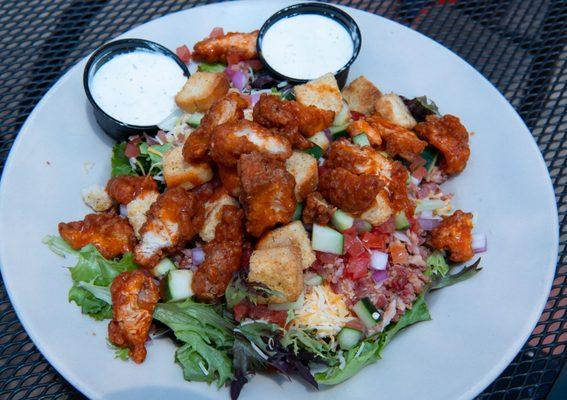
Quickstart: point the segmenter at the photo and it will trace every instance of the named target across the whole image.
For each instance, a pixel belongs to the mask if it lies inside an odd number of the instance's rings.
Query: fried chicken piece
[[[319,183],[319,190],[324,197],[332,204],[347,212],[357,212],[362,211],[370,207],[374,202],[376,197],[380,190],[384,185],[379,176],[370,174],[365,174],[357,175],[344,168],[341,167],[337,168],[323,168],[320,170]]]
[[[193,277],[192,288],[195,295],[198,299],[209,301],[217,299],[223,296],[228,285],[233,275],[241,266],[241,260],[243,249],[243,221],[244,215],[243,211],[234,206],[226,205],[221,208],[221,219],[215,229],[215,235],[214,239],[204,245],[205,259],[196,271]]]
[[[424,150],[428,143],[422,140],[421,140],[411,131],[401,126],[395,124],[375,114],[366,118],[367,122],[378,132],[385,142],[385,151],[394,156],[397,155],[407,160],[411,161]]]
[[[332,143],[330,148],[328,158],[324,166],[332,168],[342,167],[355,174],[371,174],[380,176],[386,181],[390,179],[391,171],[391,161],[377,152],[372,148],[367,146],[361,147],[352,143],[344,138],[340,138]]]
[[[207,112],[203,118],[198,128],[190,134],[184,144],[183,151],[183,157],[188,163],[205,160],[208,154],[211,134],[214,128],[222,124],[230,122],[236,122],[244,117],[243,110],[248,107],[248,101],[239,94],[235,92],[229,92],[226,96],[216,101]]]
[[[197,232],[192,220],[195,214],[194,208],[194,195],[179,187],[175,187],[160,195],[150,208],[147,214],[147,219],[140,231],[141,240],[134,250],[134,261],[145,268],[153,268],[165,256],[174,252],[183,247]]]
[[[243,206],[247,220],[246,225],[247,230],[252,236],[259,237],[266,230],[280,223],[284,224],[290,222],[293,216],[296,206],[294,190],[295,181],[292,175],[286,171],[284,163],[257,153],[241,155],[238,165],[238,172],[242,186],[242,192],[240,196],[240,202]]]
[[[192,55],[195,60],[209,63],[220,62],[226,63],[228,58],[232,59],[236,58],[240,61],[243,61],[257,58],[257,52],[256,43],[258,35],[258,30],[248,33],[230,32],[218,37],[208,38],[195,43]]]
[[[440,117],[433,115],[428,115],[425,122],[420,123],[414,128],[418,135],[440,151],[441,155],[440,166],[441,170],[448,174],[455,174],[463,171],[466,166],[470,154],[469,141],[469,135],[466,129],[461,123],[458,117],[447,115]]]
[[[410,199],[408,195],[407,185],[406,183],[409,176],[409,172],[400,161],[393,161],[392,168],[391,179],[388,183],[387,187],[389,195],[390,204],[394,212],[404,211],[407,217],[410,217],[414,215],[415,205]]]
[[[303,223],[310,224],[315,223],[321,225],[327,225],[336,209],[325,200],[319,192],[313,192],[308,195],[305,201],[302,216]]]
[[[347,131],[351,137],[353,137],[362,134],[366,134],[372,146],[380,146],[382,143],[382,138],[378,130],[376,129],[365,120],[360,118],[359,120],[354,121],[347,127]]]
[[[89,244],[94,245],[104,258],[111,259],[133,250],[136,243],[136,239],[134,231],[126,219],[114,214],[100,213],[102,214],[92,214],[86,215],[83,221],[78,221],[67,223],[59,223],[58,228],[60,236],[75,249],[80,249]]]
[[[108,326],[108,336],[110,341],[118,347],[128,348],[130,357],[134,362],[140,364],[145,360],[147,352],[145,346],[153,316],[154,310],[159,299],[159,289],[150,274],[142,270],[135,270],[131,272],[124,272],[118,275],[111,284],[110,290],[112,298],[113,319]]]
[[[310,136],[328,127],[332,124],[334,117],[333,111],[319,109],[313,106],[305,106],[295,101],[290,101],[282,100],[279,96],[266,94],[262,94],[259,100],[254,107],[253,114],[254,121],[268,128],[275,128],[277,131],[288,139],[294,148],[305,149],[312,147],[312,143],[307,140],[303,135]]]
[[[240,155],[254,152],[258,152],[279,160],[286,160],[291,154],[291,145],[287,139],[254,122],[246,120],[241,120],[234,123],[227,123],[215,128],[211,136],[210,153],[213,160],[219,164],[230,167],[236,166]]]
[[[450,216],[444,217],[440,224],[431,231],[431,243],[433,247],[439,250],[445,249],[449,251],[450,255],[450,260],[454,262],[463,262],[472,258],[474,254],[472,246],[472,235],[473,225],[472,221],[473,215],[465,212],[458,210]]]
[[[106,190],[111,198],[121,204],[125,205],[132,201],[136,197],[144,191],[158,191],[158,186],[154,179],[150,176],[128,176],[118,176],[111,179],[107,182]]]
[[[241,192],[241,188],[240,179],[238,175],[237,169],[234,167],[228,167],[218,164],[218,174],[223,186],[228,192],[232,196],[238,198]]]

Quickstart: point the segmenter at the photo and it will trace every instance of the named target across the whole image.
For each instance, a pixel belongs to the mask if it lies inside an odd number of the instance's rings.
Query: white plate
[[[352,78],[363,73],[384,91],[395,91],[409,97],[426,94],[436,101],[443,112],[458,115],[475,135],[471,138],[472,156],[466,171],[446,185],[456,193],[456,206],[478,213],[477,231],[488,233],[489,251],[482,258],[483,271],[473,279],[434,294],[429,299],[433,321],[417,325],[399,335],[383,352],[383,359],[344,384],[317,393],[297,383],[256,376],[243,390],[242,399],[284,398],[415,399],[471,399],[499,375],[525,342],[544,306],[554,274],[558,242],[557,212],[551,182],[541,156],[525,124],[498,91],[468,64],[437,43],[405,27],[369,13],[348,9],[360,26],[364,36],[362,50],[350,73]],[[81,200],[80,189],[95,183],[105,184],[110,172],[109,161],[111,142],[96,125],[82,88],[83,60],[58,81],[37,106],[19,133],[6,165],[0,190],[0,250],[3,279],[17,314],[37,347],[64,377],[91,399],[228,398],[228,393],[203,384],[184,382],[180,368],[173,361],[174,345],[165,340],[149,344],[147,361],[140,366],[115,360],[105,344],[107,322],[96,322],[82,315],[76,305],[67,303],[67,291],[72,283],[67,270],[61,267],[72,262],[55,257],[40,241],[44,235],[57,233],[57,222],[80,219],[89,211]],[[227,2],[183,11],[146,23],[123,36],[151,39],[173,49],[183,43],[192,44],[209,33],[213,26],[223,26],[226,31],[246,31],[259,28],[265,19],[288,2]]]

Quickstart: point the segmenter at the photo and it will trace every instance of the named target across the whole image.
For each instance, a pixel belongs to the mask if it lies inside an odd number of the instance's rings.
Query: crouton
[[[295,221],[286,225],[271,231],[263,236],[258,242],[255,249],[266,249],[284,246],[296,245],[300,249],[302,266],[304,270],[310,267],[316,259],[316,255],[312,248],[310,240],[304,227],[301,221]]]
[[[253,251],[250,258],[248,280],[251,283],[260,283],[275,291],[279,292],[278,295],[272,295],[267,300],[268,303],[284,303],[296,301],[300,295],[303,289],[303,273],[301,261],[301,252],[296,245],[257,250]]]
[[[182,153],[182,146],[175,146],[163,155],[163,172],[166,184],[170,188],[180,186],[188,190],[207,182],[213,178],[213,172],[209,164],[204,162],[188,163],[184,160]]]
[[[297,202],[302,202],[308,194],[316,190],[318,183],[318,167],[317,160],[309,154],[298,151],[293,151],[292,155],[286,161],[285,168],[295,178],[295,187],[294,191]]]
[[[205,219],[202,227],[199,233],[200,237],[205,241],[208,242],[214,239],[216,228],[221,219],[222,215],[221,211],[224,205],[229,205],[238,207],[237,201],[232,197],[227,194],[222,194],[221,196],[213,201],[208,201],[205,205]]]
[[[393,211],[386,191],[382,190],[376,197],[376,201],[371,207],[366,210],[360,215],[360,219],[364,220],[370,223],[371,225],[376,226],[380,225],[387,221],[393,214]]]
[[[298,85],[294,87],[294,91],[297,101],[302,104],[308,106],[314,106],[320,109],[334,111],[336,114],[340,112],[343,107],[343,99],[336,80],[332,73],[328,73],[319,78],[308,82],[302,85]]]
[[[130,224],[133,228],[137,238],[140,239],[140,235],[139,232],[141,228],[146,221],[146,214],[159,195],[158,191],[144,191],[127,204],[126,208],[128,220]]]
[[[228,91],[230,87],[228,79],[224,73],[197,72],[191,75],[183,87],[176,95],[175,100],[178,106],[185,111],[190,113],[199,112],[206,112],[214,102],[225,95]]]
[[[364,114],[370,114],[374,112],[376,100],[381,96],[381,91],[377,88],[368,80],[364,76],[360,76],[343,89],[342,93],[351,110]]]
[[[411,130],[418,124],[403,101],[397,94],[391,93],[380,96],[375,102],[375,111],[378,115],[395,124]]]
[[[93,185],[82,190],[82,197],[84,202],[93,210],[97,212],[101,212],[109,210],[114,204],[111,198],[104,188],[103,188],[98,185]]]

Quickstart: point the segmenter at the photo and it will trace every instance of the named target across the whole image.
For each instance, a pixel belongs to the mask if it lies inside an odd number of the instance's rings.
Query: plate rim
[[[535,148],[541,166],[545,168],[545,174],[547,193],[546,200],[551,203],[553,219],[553,250],[545,279],[545,296],[541,296],[538,306],[534,310],[540,310],[526,319],[524,326],[528,327],[502,355],[499,362],[494,364],[477,383],[461,394],[460,398],[473,398],[479,394],[497,378],[519,353],[536,326],[545,308],[554,280],[559,257],[559,223],[557,201],[555,197],[555,188],[544,157],[531,131],[517,111],[501,92],[481,73],[467,61],[447,47],[430,37],[412,28],[378,14],[348,6],[338,5],[342,9],[352,12],[363,13],[376,17],[388,23],[393,23],[400,29],[410,31],[421,36],[457,59],[465,67],[469,69],[490,87],[496,98],[512,111],[514,117],[530,136],[530,145]],[[65,366],[63,360],[58,355],[46,350],[48,344],[44,344],[39,333],[29,329],[28,322],[21,315],[16,295],[5,278],[3,256],[0,250],[0,271],[11,305],[26,333],[40,353],[59,374],[78,391],[89,398],[98,398],[97,394],[87,385],[80,383],[81,379],[70,369]],[[4,173],[14,168],[13,163],[14,154],[21,144],[22,133],[28,130],[40,108],[52,97],[55,90],[71,77],[73,71],[81,67],[94,51],[89,53],[65,71],[49,89],[34,107],[19,130],[6,159],[0,180],[0,222],[4,216],[3,194],[7,189],[4,177]],[[214,7],[226,2],[222,1],[217,3],[203,4],[169,13],[136,26],[110,39],[103,44],[119,39],[129,37],[132,31],[143,27],[150,23],[178,14],[205,7]],[[256,3],[260,0],[238,0],[229,2],[235,4]],[[289,0],[279,0],[280,4],[291,3],[297,3]],[[0,235],[0,246],[4,242]]]

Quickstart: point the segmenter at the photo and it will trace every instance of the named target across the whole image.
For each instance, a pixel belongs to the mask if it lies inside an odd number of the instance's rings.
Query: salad
[[[108,343],[118,358],[141,364],[149,356],[147,341],[174,340],[178,347],[173,357],[187,380],[229,386],[233,400],[256,372],[264,371],[296,377],[315,387],[340,384],[380,358],[381,351],[401,329],[431,318],[425,299],[428,293],[470,278],[481,270],[474,254],[486,251],[486,235],[473,232],[473,214],[452,208],[452,195],[443,191],[441,184],[462,172],[470,156],[469,133],[456,116],[442,114],[425,96],[409,99],[394,93],[384,93],[362,75],[340,90],[332,73],[295,87],[264,72],[255,49],[257,33],[227,33],[217,27],[190,51],[186,45],[176,49],[179,57],[196,69],[176,96],[177,110],[161,124],[156,135],[133,136],[112,148],[110,179],[103,188],[95,185],[82,191],[84,201],[94,211],[79,221],[58,224],[59,236],[48,236],[43,240],[56,254],[78,258],[70,272],[72,283],[68,298],[91,318],[108,321]]]

